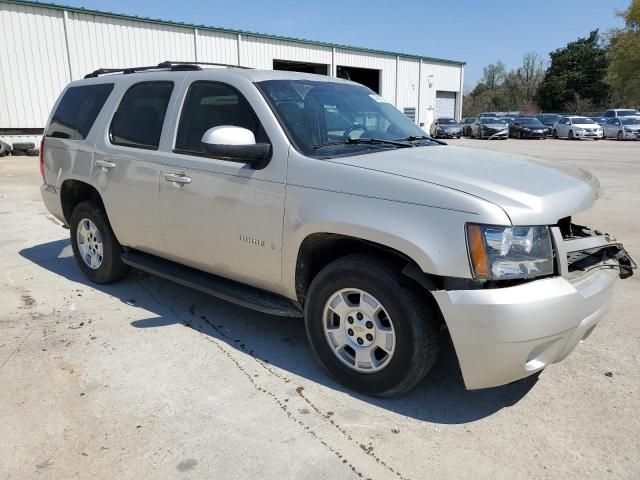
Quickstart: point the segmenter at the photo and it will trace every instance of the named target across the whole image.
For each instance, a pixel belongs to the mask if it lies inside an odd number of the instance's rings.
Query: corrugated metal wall
[[[235,64],[257,68],[272,69],[274,59],[312,62],[329,65],[329,72],[335,72],[336,65],[375,69],[381,72],[381,95],[400,108],[417,107],[419,123],[428,123],[435,101],[435,90],[461,92],[461,66],[435,63],[421,60],[349,49],[241,34],[221,32],[187,26],[183,27],[110,16],[4,2],[0,1],[0,128],[42,128],[59,93],[69,81],[81,78],[87,73],[101,67],[120,67],[156,64],[165,60],[204,61]],[[434,84],[430,89],[428,79]],[[422,79],[417,78],[421,69]]]

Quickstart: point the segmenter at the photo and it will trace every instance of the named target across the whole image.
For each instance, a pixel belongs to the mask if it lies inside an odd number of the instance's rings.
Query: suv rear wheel
[[[114,282],[124,277],[128,273],[129,267],[122,262],[121,258],[122,248],[112,231],[103,209],[90,202],[81,202],[74,208],[70,222],[70,232],[72,248],[77,262],[81,270],[91,281],[102,284]]]
[[[337,260],[327,266],[314,278],[309,289],[305,309],[305,320],[307,335],[314,351],[321,364],[343,385],[365,394],[379,396],[389,396],[407,391],[424,378],[435,362],[439,348],[439,326],[437,312],[420,291],[412,284],[392,265],[369,256],[355,255]]]

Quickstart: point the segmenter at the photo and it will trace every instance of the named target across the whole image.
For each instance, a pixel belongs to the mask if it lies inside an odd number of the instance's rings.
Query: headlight
[[[548,226],[502,226],[467,224],[467,241],[472,271],[476,279],[483,279],[498,280],[528,278],[554,274],[553,253],[552,243]]]
[[[576,131],[580,132],[584,132],[585,131],[584,128],[576,128]]]

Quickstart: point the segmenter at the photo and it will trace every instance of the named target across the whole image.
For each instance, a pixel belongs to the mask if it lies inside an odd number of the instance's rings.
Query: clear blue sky
[[[552,51],[596,28],[602,32],[623,24],[614,12],[628,8],[631,0],[538,0],[534,1],[464,0],[421,0],[391,1],[325,0],[310,2],[302,0],[260,0],[208,1],[186,0],[163,2],[156,0],[51,0],[57,3],[127,14],[315,40],[457,60],[466,61],[465,86],[470,88],[482,77],[482,67],[499,59],[510,69],[518,66],[524,52],[534,51],[546,57]]]

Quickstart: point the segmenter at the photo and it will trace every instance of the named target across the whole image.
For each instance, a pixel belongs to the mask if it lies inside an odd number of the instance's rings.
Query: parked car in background
[[[432,124],[430,128],[430,133],[432,137],[437,138],[443,137],[446,138],[461,138],[463,131],[462,125],[456,120],[452,118],[437,118]]]
[[[514,118],[508,117],[501,117],[497,119],[502,123],[505,124],[508,128],[513,124]]]
[[[472,127],[478,117],[466,117],[462,119],[463,136],[471,136],[472,132]]]
[[[549,136],[552,135],[553,125],[561,118],[561,114],[551,113],[544,113],[536,116],[540,121],[542,123],[547,127]]]
[[[603,126],[604,134],[604,138],[615,138],[619,140],[638,140],[640,137],[640,117],[615,117],[607,119],[608,120]]]
[[[498,117],[498,112],[481,112],[479,115],[479,117],[483,117],[496,118]]]
[[[479,117],[473,125],[471,136],[472,138],[487,139],[507,139],[509,130],[507,125],[496,118],[490,117]]]
[[[537,138],[546,139],[548,135],[548,129],[537,117],[520,117],[515,119],[509,129],[509,136],[517,138]]]
[[[607,118],[613,117],[617,117],[640,116],[640,111],[633,109],[610,109],[605,111],[603,116]]]
[[[585,138],[590,138],[597,140],[603,138],[603,128],[591,119],[586,117],[576,116],[568,116],[566,117],[562,117],[553,125],[552,136],[555,138],[567,138],[571,140]]]
[[[591,118],[593,121],[602,126],[605,124],[608,119],[607,117],[599,116],[591,116],[587,118]]]

